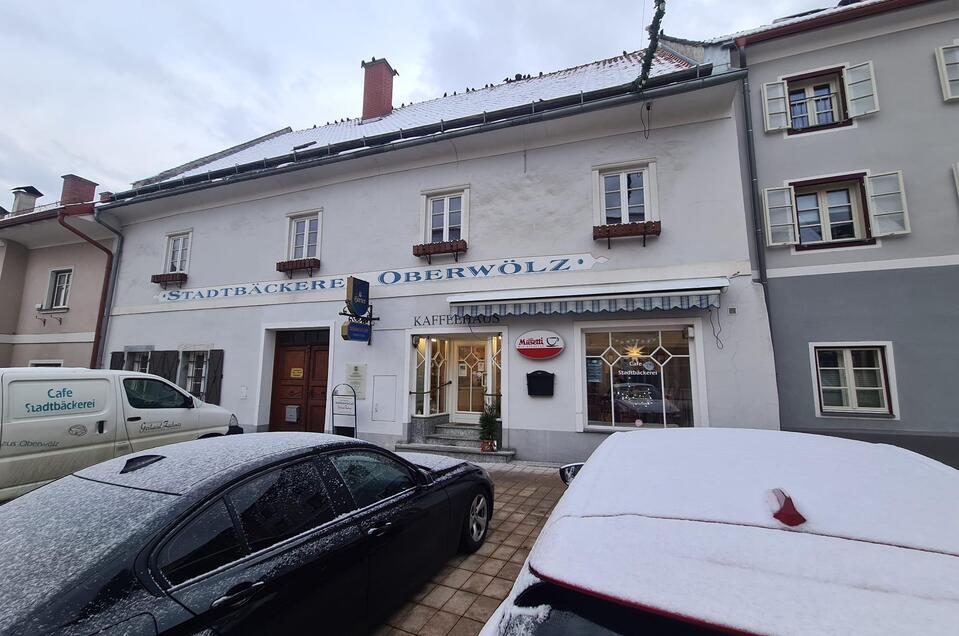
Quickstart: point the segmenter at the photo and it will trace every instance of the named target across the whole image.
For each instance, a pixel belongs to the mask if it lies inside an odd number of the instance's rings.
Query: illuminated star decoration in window
[[[628,346],[625,350],[625,356],[631,358],[638,358],[644,355],[644,352],[642,347],[635,344]]]

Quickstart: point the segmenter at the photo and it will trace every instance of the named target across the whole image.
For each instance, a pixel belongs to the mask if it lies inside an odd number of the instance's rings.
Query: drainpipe
[[[64,208],[59,211],[57,219],[59,224],[88,243],[105,253],[107,258],[105,265],[103,281],[101,288],[101,292],[90,364],[92,370],[100,367],[100,349],[102,338],[102,332],[108,293],[112,276],[114,255],[111,250],[102,244],[66,222],[66,217],[88,214],[94,203],[90,202],[86,204],[79,204],[78,209],[68,210]]]
[[[762,286],[767,310],[771,321],[771,309],[769,300],[768,281],[766,264],[764,225],[761,204],[761,195],[758,181],[754,140],[754,132],[751,108],[751,99],[750,86],[746,58],[745,45],[737,42],[736,47],[739,57],[740,68],[747,71],[742,78],[743,92],[743,113],[745,120],[748,175],[750,182],[750,196],[754,228],[754,237],[757,265],[759,272],[759,281]]]
[[[103,321],[101,335],[100,347],[97,353],[98,357],[98,361],[102,361],[104,356],[109,326],[110,316],[110,309],[112,306],[118,279],[119,265],[111,267],[110,280],[106,303],[102,315]],[[114,262],[120,263],[123,248],[124,238],[121,232],[109,224],[102,220],[100,210],[95,207],[93,217],[95,222],[108,230],[115,235],[116,239],[114,254]]]

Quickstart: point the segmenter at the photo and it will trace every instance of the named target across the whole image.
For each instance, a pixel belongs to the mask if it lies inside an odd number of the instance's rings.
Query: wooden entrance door
[[[329,348],[328,344],[316,345],[284,345],[278,344],[276,348],[269,427],[269,431],[292,431],[325,432],[325,421]]]

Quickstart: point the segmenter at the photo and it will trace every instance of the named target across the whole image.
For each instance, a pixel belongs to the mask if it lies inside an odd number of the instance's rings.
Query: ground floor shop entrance
[[[502,337],[499,333],[486,335],[454,335],[414,336],[415,355],[414,396],[413,415],[420,416],[448,415],[450,423],[476,424],[486,404],[491,404],[498,408],[501,396],[502,366]]]
[[[327,394],[329,353],[329,330],[323,329],[304,331],[277,331],[276,336],[269,427],[269,431],[291,431],[324,432]]]

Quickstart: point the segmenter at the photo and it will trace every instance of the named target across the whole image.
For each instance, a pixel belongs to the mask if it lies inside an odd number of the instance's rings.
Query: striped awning
[[[720,295],[729,286],[728,278],[708,278],[587,286],[495,291],[449,297],[448,301],[454,314],[462,316],[579,314],[588,313],[704,309],[720,306]]]

